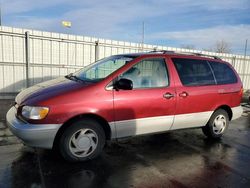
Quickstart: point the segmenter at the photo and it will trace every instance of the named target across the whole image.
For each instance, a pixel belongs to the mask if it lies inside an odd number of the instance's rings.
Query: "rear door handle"
[[[169,99],[174,97],[174,94],[169,93],[165,93],[163,96],[164,98]]]
[[[184,98],[188,96],[188,93],[184,91],[185,92],[180,93],[179,96]]]

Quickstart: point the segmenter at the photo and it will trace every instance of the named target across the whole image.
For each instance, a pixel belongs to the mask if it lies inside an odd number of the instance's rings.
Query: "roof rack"
[[[147,52],[150,53],[156,53],[171,54],[180,54],[191,55],[207,57],[213,58],[219,60],[221,60],[221,58],[217,56],[210,55],[194,52],[184,52],[176,51],[160,50],[155,50]]]
[[[147,52],[148,53],[161,53],[165,54],[170,53],[175,53],[175,51],[161,50],[156,50],[155,48],[155,50]]]
[[[188,54],[199,56],[208,57],[213,58],[219,60],[221,60],[221,58],[217,56],[210,55],[199,53],[191,52],[190,54],[188,51],[187,55]],[[184,53],[185,53],[185,52],[184,51]]]

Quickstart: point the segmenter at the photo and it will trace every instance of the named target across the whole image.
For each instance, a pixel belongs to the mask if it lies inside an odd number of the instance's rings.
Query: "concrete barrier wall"
[[[112,55],[125,53],[129,53],[155,50],[153,49],[162,50],[203,53],[210,55],[218,56],[233,65],[243,81],[245,90],[250,88],[250,56],[245,57],[242,55],[217,53],[211,52],[161,46],[144,44],[143,47],[140,43],[135,43],[90,37],[48,32],[24,29],[1,26],[0,29],[0,96],[16,93],[25,88],[27,84],[26,79],[26,74],[27,52],[29,57],[28,59],[30,68],[29,75],[29,83],[32,85],[55,77],[62,76],[75,71],[93,62],[98,59]],[[28,39],[24,32],[28,32]],[[27,39],[29,45],[27,46]]]

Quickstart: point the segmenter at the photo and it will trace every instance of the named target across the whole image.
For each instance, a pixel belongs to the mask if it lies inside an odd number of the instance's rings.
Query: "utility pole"
[[[244,56],[246,59],[247,47],[248,43],[248,39],[247,38],[245,44],[245,49]]]
[[[142,25],[142,39],[141,43],[142,51],[144,51],[144,41],[145,29],[145,25],[143,20]]]
[[[244,71],[243,80],[243,84],[246,78],[246,71],[247,71],[245,67],[246,67],[246,61],[247,63],[246,59],[247,51],[248,39],[246,39],[245,45],[244,58],[243,71]]]
[[[1,11],[2,7],[1,2],[0,3],[0,26],[2,26],[2,9]]]

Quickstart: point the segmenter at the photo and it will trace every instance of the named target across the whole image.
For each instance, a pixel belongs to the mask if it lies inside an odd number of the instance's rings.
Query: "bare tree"
[[[231,45],[227,42],[224,40],[220,40],[215,43],[214,51],[218,53],[229,53],[233,50],[231,50]]]

